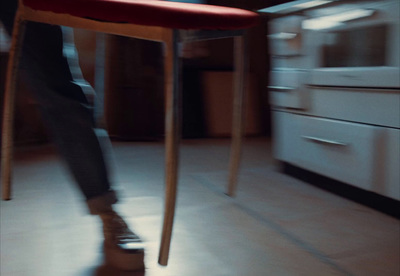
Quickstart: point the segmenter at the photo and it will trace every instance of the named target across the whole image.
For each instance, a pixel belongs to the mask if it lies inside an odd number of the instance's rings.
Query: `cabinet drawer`
[[[374,184],[373,191],[375,192],[394,199],[400,200],[400,130],[391,128],[383,128],[384,132],[384,136],[380,136],[381,142],[378,142],[379,147],[375,150],[378,152],[379,156],[376,160],[375,164],[376,168],[375,171],[377,172],[376,176],[377,182],[376,180]]]
[[[358,124],[291,114],[284,112],[274,112],[275,132],[275,154],[276,158],[331,178],[368,190],[373,190],[374,183],[376,180],[376,174],[375,165],[383,160],[378,160],[377,145],[378,138],[381,134],[381,128]]]
[[[290,69],[295,70],[300,68],[304,68],[305,69],[310,67],[310,59],[305,56],[272,56],[271,59],[271,68],[277,69],[280,68]]]
[[[400,89],[378,89],[356,88],[321,87],[308,87],[308,93],[312,101],[310,105],[309,114],[320,117],[325,117],[333,119],[343,120],[396,128],[400,128]]]
[[[301,23],[305,16],[292,15],[294,16],[289,16],[272,20],[270,24],[270,28],[268,37],[270,41],[271,45],[271,51],[272,55],[285,56],[296,56],[301,54],[302,50],[301,27]]]
[[[308,100],[304,85],[306,74],[305,72],[297,70],[275,70],[271,72],[269,90],[270,94],[270,102],[275,106],[280,107],[300,109],[306,109]]]

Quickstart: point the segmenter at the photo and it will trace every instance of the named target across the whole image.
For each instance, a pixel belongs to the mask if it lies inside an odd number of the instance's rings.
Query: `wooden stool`
[[[6,79],[4,106],[2,141],[2,185],[3,199],[7,200],[11,198],[11,165],[13,141],[12,127],[14,112],[14,101],[17,72],[25,22],[30,21],[87,29],[93,31],[130,37],[164,43],[165,47],[164,51],[166,111],[165,117],[166,137],[166,187],[164,219],[159,259],[160,265],[167,265],[174,217],[177,185],[178,161],[178,146],[180,135],[180,125],[181,109],[180,104],[178,43],[206,39],[215,39],[227,37],[235,37],[235,81],[233,125],[228,194],[233,195],[236,184],[239,166],[243,129],[243,99],[247,84],[245,73],[247,55],[244,36],[246,29],[258,24],[259,17],[256,13],[239,9],[199,4],[181,3],[153,0],[19,0],[19,6],[15,20]]]

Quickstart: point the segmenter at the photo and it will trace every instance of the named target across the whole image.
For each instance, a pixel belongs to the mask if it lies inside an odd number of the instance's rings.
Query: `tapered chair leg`
[[[14,28],[9,56],[4,97],[3,121],[2,132],[1,164],[2,196],[3,200],[10,200],[11,198],[12,165],[13,145],[13,127],[15,103],[16,83],[19,60],[20,59],[22,42],[25,29],[25,22],[19,19],[20,18],[17,14],[16,18]]]
[[[245,124],[245,105],[248,82],[248,51],[245,36],[243,35],[234,38],[234,61],[235,65],[234,80],[234,93],[233,112],[232,135],[231,151],[229,169],[229,174],[227,194],[230,196],[234,196],[236,192],[242,149],[242,143]]]
[[[178,55],[178,34],[176,30],[171,30],[170,37],[166,39],[166,49],[164,61],[165,63],[165,77],[166,115],[165,119],[166,139],[166,165],[165,169],[166,177],[165,205],[164,214],[164,218],[159,256],[159,264],[163,265],[167,265],[168,261],[171,238],[175,209],[177,186],[179,154],[179,146],[181,123],[180,77],[180,63]]]

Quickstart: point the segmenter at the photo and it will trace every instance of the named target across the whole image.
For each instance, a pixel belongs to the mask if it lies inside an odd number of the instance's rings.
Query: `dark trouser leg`
[[[116,202],[116,196],[110,186],[107,166],[104,159],[104,153],[95,128],[92,105],[88,101],[81,86],[74,82],[67,60],[63,55],[63,41],[61,27],[29,22],[26,27],[26,34],[24,39],[20,73],[21,71],[20,81],[26,82],[39,106],[46,124],[62,156],[66,162],[88,202],[89,208],[92,213],[100,213],[102,208],[110,209],[112,204]],[[0,18],[7,30],[11,32],[16,4],[16,0],[1,0]]]

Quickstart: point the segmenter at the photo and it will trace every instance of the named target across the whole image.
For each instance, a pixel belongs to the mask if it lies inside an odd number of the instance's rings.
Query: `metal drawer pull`
[[[307,140],[309,140],[313,142],[324,144],[339,146],[347,146],[350,144],[338,141],[325,139],[311,136],[300,136],[303,138]]]
[[[269,89],[274,91],[281,92],[290,92],[294,90],[295,89],[294,87],[280,86],[268,86]]]
[[[290,40],[295,38],[299,35],[296,33],[284,32],[281,32],[277,33],[268,35],[269,38],[279,40]]]

